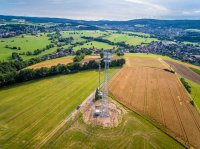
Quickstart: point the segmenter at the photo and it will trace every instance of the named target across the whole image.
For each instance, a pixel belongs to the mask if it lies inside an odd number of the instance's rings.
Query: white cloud
[[[192,2],[187,0],[0,0],[0,14],[21,15],[42,16],[53,17],[57,17],[77,19],[100,20],[98,19],[115,20],[127,20],[144,18],[165,19],[200,19],[200,12],[199,8],[200,4],[200,0],[192,0]]]
[[[200,10],[195,10],[197,11],[193,11],[196,13],[200,13]]]
[[[52,4],[65,4],[71,2],[73,2],[73,0],[50,0],[49,2]]]
[[[185,15],[195,15],[200,14],[200,10],[193,10],[191,11],[183,11],[182,14]]]
[[[20,5],[27,4],[25,2],[8,2],[9,5]]]
[[[164,6],[153,3],[148,2],[145,0],[125,0],[125,1],[138,4],[144,5],[148,7],[154,8],[155,9],[164,11],[168,11],[169,10],[165,7]]]

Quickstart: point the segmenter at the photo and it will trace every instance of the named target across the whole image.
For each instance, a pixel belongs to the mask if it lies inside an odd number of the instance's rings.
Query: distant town
[[[38,55],[44,51],[50,49],[54,47],[58,47],[56,51],[39,57],[43,60],[66,56],[75,54],[74,47],[83,45],[92,41],[96,41],[108,44],[114,46],[115,50],[111,52],[120,51],[126,53],[148,53],[165,55],[173,58],[179,60],[190,63],[196,65],[200,65],[200,30],[196,29],[186,29],[188,25],[183,22],[170,22],[168,26],[167,21],[166,22],[166,25],[162,25],[161,21],[157,21],[153,26],[152,23],[155,20],[142,20],[126,22],[114,22],[106,24],[106,22],[82,22],[68,21],[68,23],[58,23],[54,22],[48,23],[38,23],[39,19],[35,18],[36,22],[33,23],[26,21],[26,18],[17,18],[11,19],[8,24],[8,17],[3,16],[1,20],[0,33],[1,42],[4,43],[3,39],[18,36],[22,36],[23,39],[23,34],[29,34],[37,37],[39,33],[44,33],[48,35],[51,42],[52,43],[42,49],[37,49],[33,51],[20,52],[21,47],[9,47],[9,45],[4,46],[13,50],[17,49],[20,51],[14,54],[14,59],[19,58],[20,55]],[[151,38],[155,38],[159,41],[152,41],[147,44],[143,43],[140,45],[132,45],[128,43],[122,41],[116,42],[107,40],[106,37],[109,36],[109,33],[98,37],[87,37],[80,35],[82,37],[87,40],[72,43],[74,37],[69,35],[67,38],[62,38],[60,32],[65,31],[71,31],[74,30],[98,30],[107,32],[108,31],[115,31],[120,34],[125,34],[129,36],[136,37],[140,37],[146,39]],[[83,48],[91,51],[93,54],[97,54],[101,53],[101,49],[97,47]],[[139,32],[145,34],[136,34],[133,32]],[[189,25],[194,22],[187,21]],[[71,44],[66,48],[63,46]],[[51,34],[52,32],[56,32],[56,34]],[[124,33],[124,31],[130,32],[128,33]],[[55,41],[57,37],[59,41]],[[150,36],[145,36],[146,33]],[[197,29],[199,26],[196,26]]]

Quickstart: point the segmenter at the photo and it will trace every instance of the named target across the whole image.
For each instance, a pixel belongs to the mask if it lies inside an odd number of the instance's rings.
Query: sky
[[[200,19],[200,0],[0,0],[0,15],[7,15],[26,16],[51,17],[66,18],[80,20],[127,20],[147,18],[158,19]]]

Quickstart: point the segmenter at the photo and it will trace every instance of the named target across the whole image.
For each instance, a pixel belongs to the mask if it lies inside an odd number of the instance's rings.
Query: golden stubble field
[[[150,58],[146,58],[128,57],[126,61],[125,67],[120,70],[110,81],[109,86],[109,93],[119,101],[136,112],[144,116],[158,124],[169,134],[176,139],[182,143],[187,147],[191,147],[200,148],[200,118],[199,114],[195,108],[190,104],[190,98],[188,94],[180,82],[175,74],[162,70],[168,66],[164,62],[157,59]]]
[[[64,57],[50,60],[44,61],[28,67],[26,68],[33,69],[38,69],[42,67],[46,67],[51,68],[49,67],[55,66],[59,64],[63,64],[66,65],[73,62],[73,57],[71,56],[66,56],[68,57]],[[84,60],[81,61],[81,63],[89,62],[89,61],[93,60],[100,61],[100,57],[98,56],[85,56]]]

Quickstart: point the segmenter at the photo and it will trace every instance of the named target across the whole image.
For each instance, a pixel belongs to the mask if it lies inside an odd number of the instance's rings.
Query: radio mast
[[[101,100],[101,117],[109,117],[108,104],[108,76],[109,64],[111,61],[111,56],[112,56],[110,52],[109,51],[105,51],[104,54],[103,60],[105,64],[104,72],[104,76],[103,91],[103,98]]]

